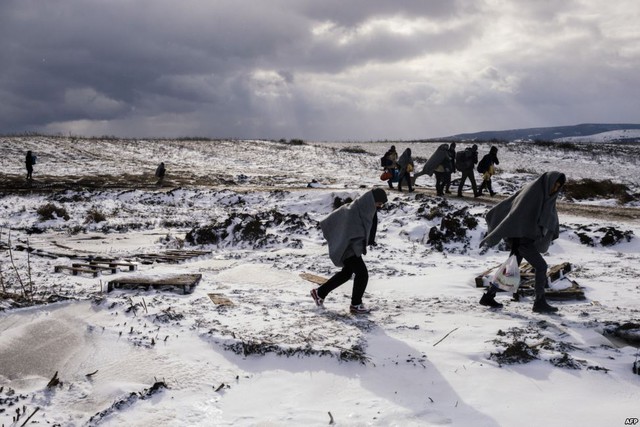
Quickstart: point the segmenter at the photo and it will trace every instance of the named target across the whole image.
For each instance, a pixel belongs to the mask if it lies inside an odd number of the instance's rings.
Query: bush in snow
[[[203,227],[194,227],[185,237],[186,242],[193,245],[200,245],[213,244],[219,246],[231,246],[248,244],[254,248],[262,248],[279,244],[285,244],[290,247],[302,247],[301,240],[289,238],[293,234],[309,234],[308,229],[315,226],[315,222],[310,219],[308,215],[284,214],[274,209],[269,211],[252,214],[242,213],[232,213],[223,221],[219,221]],[[269,229],[277,229],[276,233],[270,232]]]
[[[53,220],[58,218],[62,218],[66,221],[70,219],[70,217],[64,207],[60,207],[52,203],[47,204],[42,206],[37,209],[37,213],[42,221]]]
[[[468,208],[457,209],[445,200],[434,201],[433,199],[429,199],[419,207],[417,211],[418,216],[429,221],[436,221],[439,219],[439,225],[433,226],[429,231],[427,243],[431,245],[436,251],[443,252],[446,244],[455,243],[464,243],[463,252],[469,246],[470,238],[466,231],[475,229],[478,225],[478,220],[468,212]]]
[[[598,243],[603,246],[612,246],[624,241],[628,242],[632,240],[635,234],[630,230],[623,231],[613,227],[602,227],[596,228],[592,225],[579,225],[574,232],[579,239],[581,243],[587,246],[595,247]]]
[[[576,182],[568,181],[564,190],[566,197],[573,200],[584,200],[600,198],[614,198],[620,201],[620,203],[627,203],[632,201],[636,198],[629,193],[629,188],[623,184],[613,182],[609,180],[598,181],[591,179],[584,179]]]
[[[97,223],[101,222],[106,221],[106,215],[99,210],[98,208],[94,207],[93,207],[89,209],[85,218],[85,222],[86,224],[91,223]]]
[[[340,152],[344,152],[354,154],[371,154],[361,147],[357,146],[352,146],[350,147],[346,147],[339,150]]]

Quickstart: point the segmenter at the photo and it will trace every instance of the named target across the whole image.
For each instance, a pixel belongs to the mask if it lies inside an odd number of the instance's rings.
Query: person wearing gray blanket
[[[560,190],[566,182],[565,174],[554,171],[544,173],[534,181],[524,186],[520,191],[506,199],[491,209],[486,216],[488,232],[479,245],[490,247],[494,246],[504,239],[511,247],[511,254],[516,256],[519,265],[523,258],[535,269],[535,299],[532,311],[540,313],[553,313],[559,309],[548,304],[545,297],[545,288],[547,284],[547,264],[541,254],[547,251],[552,241],[559,237],[559,223],[556,202]],[[480,304],[494,308],[501,308],[503,305],[494,300],[497,288],[491,284],[488,291],[481,297]]]
[[[362,256],[366,254],[368,245],[376,246],[375,237],[377,226],[377,209],[381,208],[387,200],[386,192],[380,188],[375,188],[359,197],[349,204],[341,206],[319,223],[323,234],[328,243],[329,255],[332,262],[343,269],[334,275],[318,288],[311,290],[311,295],[318,307],[323,307],[324,300],[329,293],[346,282],[354,275],[354,281],[351,299],[350,312],[356,314],[366,314],[371,310],[363,305],[362,299],[368,283],[368,272]]]

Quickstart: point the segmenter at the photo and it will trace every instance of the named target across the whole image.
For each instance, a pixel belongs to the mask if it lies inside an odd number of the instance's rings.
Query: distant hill
[[[472,140],[481,141],[488,141],[492,140],[503,141],[533,141],[537,140],[548,141],[560,140],[576,142],[640,142],[640,124],[578,124],[580,125],[535,128],[518,129],[498,131],[487,131],[472,133],[460,134],[437,139],[441,141],[468,141]]]

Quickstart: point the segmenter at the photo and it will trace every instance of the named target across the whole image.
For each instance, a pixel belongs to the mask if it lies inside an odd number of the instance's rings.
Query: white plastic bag
[[[516,293],[520,283],[520,271],[516,255],[511,255],[495,272],[491,281],[493,284],[506,291]]]

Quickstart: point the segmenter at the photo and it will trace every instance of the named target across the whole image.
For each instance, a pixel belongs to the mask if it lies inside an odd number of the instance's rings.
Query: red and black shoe
[[[318,289],[312,289],[310,292],[310,294],[314,300],[317,307],[324,307],[323,305],[324,299],[319,297],[317,290]]]

